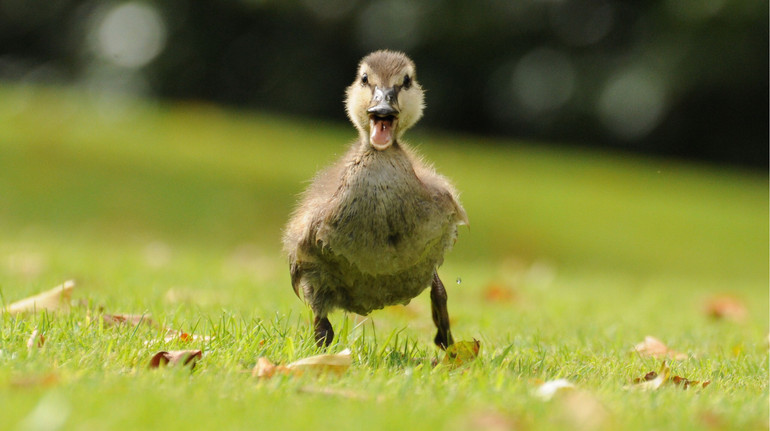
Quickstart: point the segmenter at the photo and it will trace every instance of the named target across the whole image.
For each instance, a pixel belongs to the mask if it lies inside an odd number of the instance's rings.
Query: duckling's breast
[[[444,251],[453,243],[456,233],[453,208],[441,195],[434,195],[417,177],[407,155],[394,151],[366,153],[351,161],[343,177],[342,184],[331,199],[327,216],[319,228],[316,238],[322,243],[324,254],[343,258],[363,274],[374,275],[393,275],[418,265],[433,268],[442,262]]]

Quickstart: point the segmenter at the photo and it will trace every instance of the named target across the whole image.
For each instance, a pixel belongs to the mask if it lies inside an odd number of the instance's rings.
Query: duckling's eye
[[[405,75],[402,86],[405,89],[409,89],[412,83],[412,80],[409,75]]]
[[[361,81],[362,85],[368,85],[368,75],[365,73],[364,73],[361,78]]]

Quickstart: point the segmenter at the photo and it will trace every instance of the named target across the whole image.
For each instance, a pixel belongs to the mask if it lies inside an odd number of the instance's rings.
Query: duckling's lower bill
[[[398,120],[395,116],[380,117],[373,114],[370,118],[370,142],[373,147],[378,150],[384,150],[391,146],[393,139],[393,131]]]

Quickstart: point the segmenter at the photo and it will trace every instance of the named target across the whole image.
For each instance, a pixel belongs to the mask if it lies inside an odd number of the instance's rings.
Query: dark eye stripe
[[[409,75],[405,75],[402,86],[403,88],[407,89],[411,86],[412,82],[412,80],[410,76]]]

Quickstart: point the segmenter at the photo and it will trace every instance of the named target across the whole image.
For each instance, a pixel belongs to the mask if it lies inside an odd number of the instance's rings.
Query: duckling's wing
[[[301,264],[295,261],[290,263],[290,269],[291,283],[295,294],[298,298],[303,299],[299,294],[300,284],[301,279],[302,275]]]
[[[443,184],[439,184],[443,191],[443,195],[450,201],[454,208],[455,212],[455,221],[457,225],[464,225],[468,226],[470,225],[468,217],[464,207],[460,204],[459,199],[458,193],[444,177],[440,178],[444,180]]]
[[[455,206],[457,213],[458,221],[457,225],[462,225],[471,226],[466,212],[464,208],[458,201],[455,195],[452,200]]]
[[[319,251],[319,245],[316,236],[319,224],[323,221],[329,203],[338,188],[346,160],[342,158],[332,165],[318,172],[302,196],[285,229],[283,238],[284,250],[288,255],[290,264],[290,271],[292,286],[296,295],[301,298],[302,282],[303,275],[317,264],[315,257]]]
[[[459,194],[455,188],[447,178],[436,172],[432,166],[426,163],[409,148],[403,148],[411,158],[415,173],[422,183],[434,194],[442,197],[449,201],[454,208],[455,218],[457,225],[469,225],[468,216],[459,199]]]

